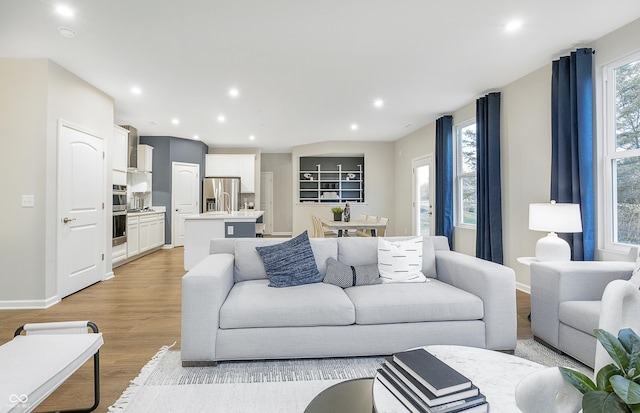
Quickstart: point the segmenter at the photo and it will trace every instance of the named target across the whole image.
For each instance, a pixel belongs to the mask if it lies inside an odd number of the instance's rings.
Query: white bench
[[[31,412],[47,397],[87,361],[93,356],[94,360],[94,405],[88,408],[69,410],[76,412],[91,412],[97,408],[100,396],[99,375],[99,349],[103,343],[102,334],[93,323],[86,321],[28,324],[17,329],[12,340],[0,346],[0,413],[22,413]],[[88,328],[92,329],[93,333],[88,333]]]

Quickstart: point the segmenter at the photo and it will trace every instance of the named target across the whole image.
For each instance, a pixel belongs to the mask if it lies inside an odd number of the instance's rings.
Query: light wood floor
[[[16,328],[26,323],[74,320],[90,320],[97,324],[104,337],[105,343],[100,351],[101,371],[101,402],[96,412],[107,412],[107,408],[115,402],[144,365],[161,347],[175,343],[174,349],[180,349],[181,278],[186,272],[183,268],[183,248],[158,251],[115,269],[115,277],[110,280],[96,284],[64,299],[58,304],[46,310],[0,310],[0,344],[10,341]],[[41,405],[37,411],[90,406],[93,402],[92,377],[92,362],[88,362]],[[529,295],[518,291],[517,295],[518,317],[518,339],[527,339],[532,337],[528,316],[530,307]]]

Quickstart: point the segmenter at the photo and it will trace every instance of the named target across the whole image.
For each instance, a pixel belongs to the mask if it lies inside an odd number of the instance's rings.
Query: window
[[[476,124],[474,119],[455,126],[456,136],[456,144],[457,160],[456,164],[457,206],[457,224],[476,226]]]
[[[615,249],[615,244],[640,244],[640,52],[604,67],[605,93],[605,141],[605,184],[606,244]]]

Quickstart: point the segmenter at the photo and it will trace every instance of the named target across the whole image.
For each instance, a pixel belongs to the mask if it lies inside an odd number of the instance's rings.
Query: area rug
[[[215,367],[181,367],[180,352],[164,346],[147,364],[115,404],[109,407],[109,412],[135,413],[158,412],[208,412],[241,413],[257,412],[268,413],[302,413],[307,405],[323,390],[344,380],[373,376],[384,360],[382,357],[363,357],[233,362],[224,362]],[[548,366],[566,366],[580,370],[589,375],[594,374],[589,368],[567,357],[563,356],[532,340],[519,340],[514,355]]]

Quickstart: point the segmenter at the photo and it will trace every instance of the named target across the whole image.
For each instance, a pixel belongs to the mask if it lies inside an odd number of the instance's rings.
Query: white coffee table
[[[500,412],[507,413],[519,412],[515,402],[515,390],[519,380],[532,373],[545,367],[540,364],[507,354],[489,350],[470,347],[445,345],[424,346],[424,348],[470,379],[486,397],[492,413]],[[373,389],[373,401],[376,413],[406,413],[407,409],[377,380],[374,380]]]

